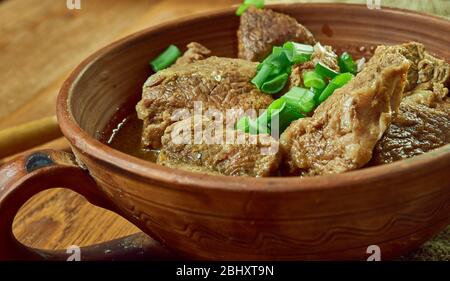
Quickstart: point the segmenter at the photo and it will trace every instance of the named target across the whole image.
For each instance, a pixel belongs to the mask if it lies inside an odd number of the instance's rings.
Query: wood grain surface
[[[137,0],[133,1],[107,0],[81,1],[82,10],[71,10],[67,9],[65,0],[0,0],[0,83],[0,129],[52,115],[55,111],[55,99],[62,82],[71,70],[83,59],[96,50],[121,37],[147,27],[188,15],[238,4],[240,0],[197,0],[193,1],[177,0]],[[54,189],[37,195],[22,208],[15,220],[14,231],[19,240],[30,246],[49,249],[62,249],[74,244],[81,246],[105,241],[137,232],[137,228],[116,215],[91,205],[79,195],[65,189]],[[391,6],[417,10],[445,17],[450,17],[450,4],[448,0],[381,0],[382,7]],[[41,146],[46,148],[69,149],[66,141],[61,138]],[[365,0],[305,1],[272,1],[265,2],[332,2],[365,3]]]

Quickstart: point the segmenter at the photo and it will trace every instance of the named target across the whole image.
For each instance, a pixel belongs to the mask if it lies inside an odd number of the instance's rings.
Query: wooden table
[[[240,0],[197,0],[193,1],[177,0],[136,0],[132,1],[110,0],[81,0],[81,10],[71,10],[67,9],[65,0],[37,0],[31,1],[9,0],[0,1],[0,83],[0,129],[55,114],[55,99],[61,84],[70,71],[84,58],[96,50],[121,37],[149,26],[187,15],[238,4]],[[83,246],[108,240],[137,232],[138,229],[117,215],[91,205],[80,196],[70,191],[62,189],[55,189],[36,195],[20,211],[14,223],[14,233],[24,244],[35,247],[51,249],[63,249],[73,244]],[[446,17],[450,17],[450,6],[448,0],[382,0],[382,6],[404,7],[432,13]],[[67,141],[62,138],[42,146],[47,148],[68,149]],[[336,0],[327,2],[342,2],[365,3],[364,0]],[[325,2],[323,1],[298,1],[293,0],[284,2]]]

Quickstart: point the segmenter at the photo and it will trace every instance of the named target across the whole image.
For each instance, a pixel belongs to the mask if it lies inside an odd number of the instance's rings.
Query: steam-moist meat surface
[[[258,110],[267,108],[273,100],[270,96],[260,92],[250,81],[255,76],[257,64],[249,61],[238,59],[214,57],[204,59],[190,63],[177,64],[167,69],[160,71],[149,78],[143,86],[142,100],[136,106],[139,119],[143,120],[142,144],[146,147],[158,149],[161,145],[161,138],[166,128],[174,122],[172,114],[175,110],[180,109],[192,110],[195,102],[202,102],[202,110],[213,109],[224,110],[234,108],[245,110],[252,109]]]
[[[203,60],[211,55],[211,51],[207,48],[201,44],[196,42],[192,42],[187,45],[187,50],[181,57],[177,59],[176,64],[184,64],[191,63],[195,61]]]
[[[235,176],[248,176],[259,177],[276,175],[281,159],[278,147],[278,142],[268,135],[262,134],[255,136],[222,127],[221,122],[217,128],[217,123],[206,117],[198,115],[175,123],[167,128],[162,139],[162,147],[156,163],[170,167],[211,174],[217,174]],[[230,141],[226,144],[227,134],[233,136],[234,141]],[[202,132],[200,138],[195,139],[195,130]],[[240,135],[240,142],[237,141],[238,132]]]
[[[237,33],[238,37],[238,54],[239,58],[254,61],[260,61],[270,54],[273,46],[281,45],[288,41],[293,41],[313,45],[315,40],[311,32],[302,25],[297,22],[297,20],[287,15],[275,12],[269,9],[263,9],[249,8],[240,18],[240,25]]]
[[[317,108],[312,117],[294,121],[281,136],[280,143],[283,152],[286,158],[288,167],[291,173],[303,175],[317,175],[339,173],[360,168],[371,159],[373,148],[391,122],[392,116],[398,109],[405,84],[410,63],[403,55],[389,53],[377,49],[374,56],[367,64],[363,71],[346,85],[338,90]]]

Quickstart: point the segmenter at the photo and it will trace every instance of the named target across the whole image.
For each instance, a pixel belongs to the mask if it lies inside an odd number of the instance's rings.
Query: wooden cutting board
[[[65,0],[42,0],[38,1],[0,0],[0,83],[0,130],[5,128],[55,114],[55,99],[61,84],[70,71],[82,60],[96,50],[121,37],[144,28],[184,16],[238,4],[241,0],[197,0],[193,1],[179,0],[136,0],[132,1],[112,0],[81,0],[81,10],[71,10],[67,9]],[[71,245],[82,246],[109,240],[137,232],[137,228],[116,215],[91,205],[80,196],[70,191],[62,189],[54,189],[37,195],[22,208],[15,220],[14,231],[19,240],[28,246],[50,249],[63,249]],[[382,6],[396,6],[427,12],[446,17],[450,17],[450,5],[448,0],[381,0]],[[67,141],[62,138],[41,146],[46,148],[69,149]],[[365,3],[365,0],[336,0],[328,2]],[[316,0],[310,1],[298,1],[292,0],[287,2],[325,2]],[[282,1],[265,1],[271,3]]]

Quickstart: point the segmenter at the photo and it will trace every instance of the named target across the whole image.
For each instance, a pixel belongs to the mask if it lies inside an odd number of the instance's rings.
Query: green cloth
[[[450,224],[446,229],[437,235],[432,239],[423,244],[420,248],[414,251],[408,255],[401,258],[401,260],[418,261],[418,260],[423,261],[450,261]]]

